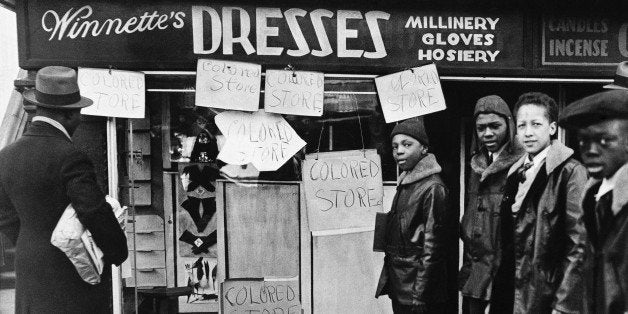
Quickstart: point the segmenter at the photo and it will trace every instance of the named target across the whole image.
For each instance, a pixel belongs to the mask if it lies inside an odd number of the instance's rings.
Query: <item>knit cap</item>
[[[391,138],[398,134],[404,134],[412,137],[418,140],[422,144],[428,146],[429,142],[428,137],[426,133],[422,117],[414,117],[397,124],[393,129],[391,133]]]

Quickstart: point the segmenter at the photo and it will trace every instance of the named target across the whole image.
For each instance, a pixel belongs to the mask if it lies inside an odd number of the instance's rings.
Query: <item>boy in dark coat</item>
[[[512,281],[496,285],[494,289],[514,291],[512,313],[580,313],[584,311],[583,276],[583,267],[586,244],[586,233],[582,218],[583,214],[579,203],[587,178],[586,169],[573,157],[574,151],[556,140],[558,109],[554,100],[546,94],[534,92],[521,95],[515,107],[517,132],[517,138],[527,153],[509,169],[502,207],[502,261],[499,271],[510,274]]]
[[[72,204],[80,221],[91,233],[96,244],[103,251],[105,264],[103,277],[110,276],[109,265],[114,264],[119,265],[127,258],[128,252],[125,235],[97,183],[93,165],[86,155],[75,148],[70,138],[80,123],[80,109],[90,105],[93,101],[80,96],[75,71],[67,67],[52,66],[39,70],[36,79],[36,89],[24,92],[24,98],[37,106],[37,113],[28,129],[20,139],[0,152],[0,231],[16,244],[15,266],[16,270],[16,313],[110,313],[110,281],[104,280],[99,284],[91,285],[83,281],[66,255],[50,243],[52,232],[66,207]]]
[[[384,264],[377,289],[376,296],[388,294],[391,299],[394,313],[440,313],[444,312],[448,288],[448,276],[456,276],[455,272],[447,274],[447,253],[457,246],[456,236],[457,219],[448,208],[448,191],[439,175],[441,168],[434,155],[427,152],[428,139],[422,121],[418,119],[409,119],[395,126],[391,134],[393,151],[393,156],[402,172],[399,178],[399,182],[392,206],[387,218],[386,235],[386,252]]]
[[[524,154],[521,146],[516,142],[514,120],[509,107],[503,99],[495,95],[491,95],[479,99],[474,109],[475,127],[474,140],[472,146],[474,152],[470,160],[471,171],[467,183],[465,211],[462,221],[462,230],[461,237],[465,244],[463,264],[459,276],[460,289],[464,298],[463,303],[464,313],[483,314],[490,302],[491,313],[502,313],[500,306],[506,298],[501,295],[501,291],[494,291],[493,284],[499,267],[501,255],[500,238],[500,207],[508,169]]]
[[[593,247],[593,285],[588,288],[592,295],[594,313],[609,314],[628,312],[628,90],[616,90],[595,94],[577,101],[567,107],[561,116],[559,122],[561,126],[578,130],[578,139],[582,160],[591,178],[587,183],[582,204],[584,212],[584,220],[588,235]]]

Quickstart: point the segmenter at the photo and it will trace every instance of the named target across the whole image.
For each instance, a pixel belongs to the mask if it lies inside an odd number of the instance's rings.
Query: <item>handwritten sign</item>
[[[303,177],[310,230],[315,231],[362,228],[374,229],[375,214],[382,211],[383,193],[383,187],[380,156],[374,150],[356,151],[349,151],[333,152],[307,155],[303,165]]]
[[[128,118],[144,118],[145,110],[145,78],[144,73],[127,71],[89,68],[78,68],[78,82],[81,95],[93,100],[93,105],[82,109],[81,114],[88,115]]]
[[[398,121],[446,109],[445,99],[442,90],[438,73],[434,64],[430,64],[425,66],[412,68],[412,69],[376,78],[375,83],[386,123]]]
[[[323,110],[324,74],[319,72],[294,71],[274,70],[267,70],[265,80],[265,111],[268,112],[286,114],[308,116],[322,116]]]
[[[252,113],[229,111],[223,112],[215,116],[215,122],[222,134],[226,136],[226,141],[217,158],[229,164],[241,165],[252,163],[259,171],[273,171],[279,168],[306,144],[281,115],[267,113],[262,110]]]
[[[254,313],[265,314],[301,314],[301,309],[298,280],[266,280],[261,279],[231,279],[227,280],[221,284],[221,305],[222,313],[243,313],[250,314]]]
[[[236,110],[251,111],[257,111],[259,106],[259,101],[261,81],[261,65],[249,63],[208,59],[199,59],[197,64],[196,96],[195,101],[197,106]]]

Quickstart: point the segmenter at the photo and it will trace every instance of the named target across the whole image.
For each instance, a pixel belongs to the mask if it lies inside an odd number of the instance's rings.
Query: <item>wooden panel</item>
[[[163,179],[163,197],[165,224],[165,254],[167,281],[167,287],[176,287],[175,274],[175,261],[174,254],[175,250],[174,237],[174,226],[173,199],[171,191],[172,191],[172,182],[174,175],[173,173],[164,172]]]
[[[148,106],[146,106],[147,112],[145,113],[146,117],[142,119],[129,119],[133,124],[133,129],[134,131],[141,130],[149,130],[150,128],[150,120],[148,116],[149,115],[148,110]]]
[[[166,268],[165,255],[165,251],[132,251],[129,256],[129,260],[131,267],[137,267],[138,269],[153,268]],[[135,257],[137,257],[137,265],[134,264]]]
[[[134,201],[135,206],[146,206],[151,205],[151,182],[135,182],[136,187],[133,191],[133,195]]]
[[[162,167],[165,169],[172,167],[170,160],[171,160],[170,152],[171,146],[170,131],[171,133],[170,127],[171,129],[170,122],[171,118],[170,111],[170,97],[162,97],[161,108],[161,135]]]
[[[137,251],[165,250],[164,239],[164,233],[162,230],[161,232],[143,233],[135,233],[135,242],[137,245]],[[130,251],[135,249],[133,237],[132,233],[127,235],[127,244]]]
[[[299,185],[282,185],[260,184],[255,187],[246,187],[233,184],[226,184],[225,211],[226,219],[229,278],[279,276],[290,277],[299,276]]]
[[[151,169],[150,156],[144,156],[140,159],[136,159],[134,158],[131,162],[131,173],[133,176],[134,180],[151,180]]]
[[[166,282],[166,273],[165,268],[149,268],[145,269],[138,269],[136,273],[133,269],[132,272],[137,274],[138,280],[138,287],[146,287],[161,286],[165,286]],[[129,287],[135,287],[135,282],[134,277],[126,278],[126,285]]]
[[[313,271],[312,275],[313,285],[313,313],[392,313],[392,306],[389,298],[385,296],[375,299],[375,291],[383,264],[384,253],[372,252],[373,232],[366,232],[317,237],[313,237]]]
[[[159,216],[155,215],[136,215],[135,218],[136,223],[131,225],[132,230],[135,230],[134,225],[137,225],[136,233],[144,233],[156,231],[164,231],[164,223],[163,219]]]
[[[301,238],[300,236],[301,245],[301,299],[303,314],[312,314],[312,253],[311,249],[312,245],[312,238],[307,219],[302,219],[300,224],[301,232]],[[300,192],[301,197],[300,200],[300,211],[301,217],[307,217],[307,210],[305,196],[305,191],[301,187]]]
[[[218,270],[227,270],[226,263],[226,245],[225,241],[226,237],[225,220],[225,210],[226,210],[224,197],[227,183],[228,182],[224,181],[218,180],[216,186],[217,229],[218,265]],[[228,271],[219,271],[217,274],[217,282],[223,282],[228,276]]]
[[[133,151],[141,151],[142,155],[151,155],[150,134],[149,132],[134,132],[133,135],[134,136],[133,141]]]

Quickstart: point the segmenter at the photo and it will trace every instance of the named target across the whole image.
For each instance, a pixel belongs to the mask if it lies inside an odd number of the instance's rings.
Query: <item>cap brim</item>
[[[615,89],[628,90],[628,87],[618,85],[614,84],[609,84],[604,86],[603,87],[603,88],[608,89]]]
[[[75,103],[64,105],[55,105],[42,103],[38,101],[35,96],[35,89],[31,89],[23,92],[22,94],[25,100],[30,103],[37,106],[54,109],[63,110],[67,110],[84,108],[92,105],[94,103],[91,99],[81,96],[81,100]]]

